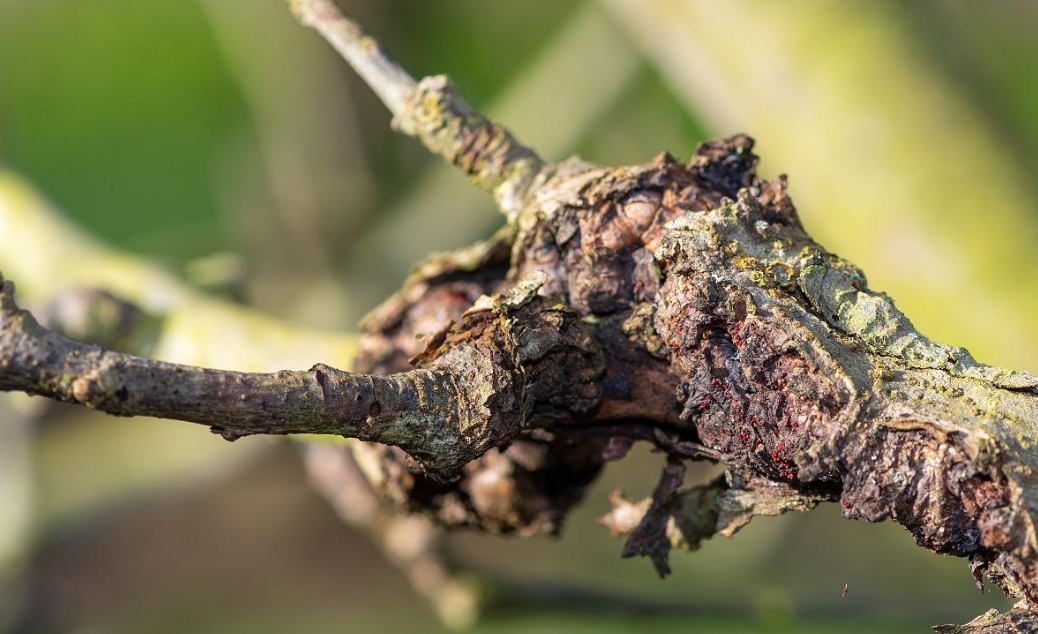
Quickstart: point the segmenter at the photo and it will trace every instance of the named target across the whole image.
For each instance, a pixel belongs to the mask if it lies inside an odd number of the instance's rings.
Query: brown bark
[[[360,369],[399,371],[441,321],[453,319],[480,295],[507,288],[510,280],[538,271],[546,275],[541,291],[563,297],[590,325],[605,355],[601,401],[593,416],[542,422],[535,416],[511,444],[468,465],[460,482],[436,488],[419,478],[381,480],[383,489],[407,508],[431,511],[445,524],[470,524],[494,530],[554,530],[587,476],[638,440],[649,440],[674,458],[720,460],[729,468],[726,480],[692,488],[638,507],[614,497],[617,510],[603,521],[617,533],[633,533],[625,554],[650,554],[662,570],[668,545],[690,548],[716,532],[730,536],[755,515],[808,509],[822,501],[840,501],[845,517],[875,521],[891,518],[908,527],[922,547],[969,558],[977,578],[984,572],[1009,594],[1034,600],[1033,457],[1026,451],[1038,413],[1038,380],[1030,375],[979,365],[964,350],[933,343],[915,331],[889,299],[866,288],[864,274],[811,241],[798,222],[783,179],[767,183],[754,176],[750,140],[738,137],[704,145],[686,168],[665,155],[648,165],[610,171],[576,164],[562,169],[518,220],[520,229],[479,252],[434,260],[368,320]],[[373,450],[383,462],[380,471],[397,459],[392,452]],[[580,475],[560,490],[558,477],[567,470]],[[493,489],[470,485],[494,481]]]
[[[400,292],[369,316],[356,375],[317,365],[309,371],[257,375],[174,366],[85,346],[50,333],[13,304],[11,283],[4,282],[0,308],[0,386],[85,404],[116,414],[177,417],[211,425],[229,439],[248,433],[322,432],[382,443],[357,443],[349,449],[373,487],[406,511],[422,511],[441,524],[523,534],[554,532],[605,462],[621,458],[635,441],[650,441],[668,457],[653,499],[637,506],[614,496],[614,511],[603,520],[616,534],[629,534],[624,556],[647,555],[664,575],[671,545],[691,548],[716,533],[731,535],[756,515],[808,509],[823,501],[839,501],[847,519],[895,520],[909,529],[922,547],[968,558],[978,582],[984,573],[1008,594],[1023,599],[1018,609],[947,631],[1015,632],[1033,626],[1038,603],[1037,458],[1028,448],[1038,440],[1038,377],[977,364],[965,350],[933,343],[917,332],[889,298],[868,289],[863,272],[814,243],[799,223],[784,177],[768,182],[756,176],[752,139],[742,135],[703,144],[687,166],[665,154],[644,165],[604,169],[575,160],[549,165],[466,106],[443,78],[412,85],[405,80],[390,91],[398,128],[418,137],[496,195],[510,222],[492,241],[424,263]],[[720,461],[727,469],[724,479],[681,490],[687,460]],[[322,8],[310,18],[342,25],[323,0],[295,3]],[[333,32],[364,36],[344,27]]]

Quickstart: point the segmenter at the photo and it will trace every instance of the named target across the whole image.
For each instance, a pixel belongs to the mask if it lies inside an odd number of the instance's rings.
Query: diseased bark
[[[430,78],[391,98],[398,128],[417,137],[494,193],[510,222],[493,240],[422,264],[401,291],[368,317],[356,375],[325,367],[263,375],[216,371],[163,364],[75,343],[46,331],[13,303],[11,282],[4,282],[0,306],[0,389],[18,389],[117,413],[175,417],[211,425],[228,439],[250,433],[334,433],[384,444],[355,443],[349,450],[372,486],[406,511],[421,510],[441,524],[523,534],[554,531],[606,461],[621,458],[635,441],[649,441],[669,457],[653,499],[636,505],[614,495],[614,510],[602,521],[616,534],[630,534],[623,555],[647,555],[664,575],[671,546],[691,549],[714,534],[731,535],[756,516],[808,509],[823,501],[840,501],[845,517],[875,521],[891,518],[909,529],[923,548],[968,558],[979,583],[983,573],[1022,604],[1012,612],[944,631],[1015,632],[1034,626],[1038,592],[1038,459],[1029,448],[1038,441],[1038,377],[979,364],[963,349],[933,343],[917,332],[889,298],[868,289],[863,272],[814,243],[799,223],[784,177],[768,182],[756,176],[752,139],[743,135],[703,144],[687,166],[665,153],[648,164],[606,170],[575,159],[551,166],[462,103],[444,78]],[[687,460],[720,461],[728,469],[723,479],[680,490]],[[323,0],[295,2],[317,27],[340,19]]]
[[[602,437],[604,453],[612,454],[628,440],[646,438],[674,456],[718,458],[730,467],[729,482],[717,496],[728,508],[718,530],[744,524],[752,514],[807,507],[824,499],[841,501],[846,517],[877,521],[890,517],[910,528],[920,544],[937,551],[972,557],[975,570],[987,569],[1008,592],[1034,597],[1033,531],[1030,527],[1033,458],[1025,451],[1038,410],[1035,377],[976,364],[965,351],[936,344],[918,334],[887,298],[868,291],[861,273],[812,242],[798,225],[783,182],[756,181],[746,137],[703,147],[688,170],[665,155],[651,165],[615,170],[590,168],[547,185],[563,195],[538,194],[552,206],[533,209],[510,257],[513,276],[535,268],[549,275],[543,288],[560,293],[595,322],[595,333],[607,353],[602,402],[593,421],[580,421],[572,431],[553,424],[553,436]],[[368,324],[383,331],[358,362],[384,371],[400,367],[410,349],[400,343],[422,332],[410,325],[433,313],[450,314],[450,303],[493,288],[495,283],[461,278],[452,271],[416,281]],[[737,203],[720,199],[746,185]],[[575,180],[582,184],[579,196],[568,195]],[[641,431],[644,425],[662,432],[662,438]],[[651,218],[639,227],[629,218]]]

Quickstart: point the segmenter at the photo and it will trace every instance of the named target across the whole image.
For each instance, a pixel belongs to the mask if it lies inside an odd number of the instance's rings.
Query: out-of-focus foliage
[[[759,147],[768,174],[789,170],[794,194],[812,209],[809,228],[840,254],[867,261],[871,279],[920,290],[926,305],[894,294],[925,331],[974,349],[984,361],[1038,368],[1038,302],[1033,295],[1005,302],[1022,338],[1016,350],[989,345],[973,316],[985,312],[913,285],[933,272],[926,253],[968,272],[979,297],[1006,296],[1005,279],[1038,279],[1034,254],[970,259],[1022,241],[1038,224],[1033,185],[1026,177],[1038,164],[1038,16],[1032,2],[852,2],[821,13],[817,3],[688,3],[689,11],[649,21],[650,38],[672,43],[707,24],[698,39],[718,65],[749,74],[782,63],[789,78],[822,82],[814,90],[835,96],[823,112],[810,92],[772,101],[740,91],[736,73],[719,94],[689,94],[646,40],[645,26],[615,10],[623,2],[342,0],[414,74],[448,72],[473,104],[495,114],[553,159],[575,151],[605,165],[645,161],[664,149],[686,158],[706,136],[727,134],[709,107],[745,99],[768,119],[739,119],[752,136],[791,126]],[[489,200],[388,127],[388,115],[321,40],[292,21],[282,0],[0,0],[0,165],[30,179],[82,226],[119,247],[153,257],[175,270],[220,280],[212,264],[232,262],[225,289],[263,310],[311,325],[349,329],[364,311],[399,285],[410,261],[428,250],[458,247],[486,234],[499,222]],[[343,528],[311,493],[285,446],[223,477],[200,477],[175,459],[162,471],[147,457],[189,448],[164,431],[120,434],[118,422],[74,422],[51,416],[37,421],[19,495],[37,493],[28,572],[7,576],[32,591],[24,605],[28,631],[68,630],[158,632],[430,630],[431,614],[369,546]],[[609,472],[559,542],[460,535],[455,541],[466,562],[508,578],[573,585],[609,595],[593,609],[573,599],[542,613],[536,604],[494,613],[480,631],[764,631],[915,631],[935,621],[965,620],[1002,600],[974,592],[964,561],[937,558],[916,549],[901,528],[844,523],[832,509],[754,524],[732,542],[716,540],[694,555],[674,556],[674,578],[660,584],[646,562],[618,560],[620,545],[593,523],[610,487],[621,481],[633,496],[648,493],[657,474],[655,457],[646,455]],[[881,75],[864,94],[853,71],[879,59],[889,65],[904,106],[886,104],[892,112],[919,111],[911,86],[938,86],[957,112],[955,129],[932,129],[930,135],[985,140],[994,160],[1013,166],[994,183],[965,179],[891,189],[904,205],[880,227],[837,201],[851,193],[884,205],[883,188],[862,188],[853,169],[831,170],[833,157],[786,146],[841,125],[854,126],[888,100]],[[1020,201],[1014,209],[978,208],[978,223],[949,223],[914,249],[915,259],[888,261],[881,257],[885,241],[912,250],[896,219],[917,228],[941,213],[941,199],[911,199],[905,190]],[[636,619],[616,596],[677,603],[683,611]],[[843,31],[859,33],[857,59],[844,62],[828,38]],[[735,5],[757,20],[753,38],[718,17]],[[917,171],[902,161],[884,182],[909,182]],[[37,411],[3,412],[0,423],[12,429]],[[853,158],[876,174],[886,165],[863,150]],[[691,57],[668,62],[685,69],[701,67],[705,60]],[[84,500],[74,513],[53,513],[67,499]],[[667,2],[628,3],[650,15]],[[795,39],[801,25],[811,25],[815,38]],[[13,526],[16,511],[0,510],[0,522]],[[779,156],[818,164],[778,165]],[[145,478],[149,488],[119,486]],[[982,230],[989,216],[1000,233]]]

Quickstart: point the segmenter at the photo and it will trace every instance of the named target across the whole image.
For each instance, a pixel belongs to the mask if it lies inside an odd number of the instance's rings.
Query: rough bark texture
[[[607,525],[631,535],[624,554],[649,554],[662,574],[671,544],[691,548],[715,532],[730,534],[753,517],[838,499],[847,518],[899,521],[925,549],[967,557],[978,580],[983,572],[1011,596],[1038,602],[1034,516],[1037,460],[1029,449],[1036,436],[1038,381],[1033,376],[978,364],[965,351],[936,344],[917,333],[889,299],[868,290],[863,273],[813,242],[799,225],[783,179],[768,183],[756,177],[752,140],[741,136],[704,145],[687,167],[665,154],[646,165],[605,170],[575,161],[557,166],[543,188],[490,243],[432,260],[364,324],[367,332],[356,376],[320,364],[303,373],[248,375],[159,363],[79,344],[45,330],[12,302],[10,281],[4,281],[0,349],[0,387],[43,394],[121,415],[148,414],[205,422],[229,439],[251,433],[331,433],[403,447],[417,463],[385,445],[355,445],[357,463],[377,489],[409,511],[424,510],[440,523],[522,533],[554,531],[605,461],[620,459],[633,441],[648,439],[671,457],[659,487],[635,526],[623,500]],[[680,493],[683,460],[717,460],[729,467],[726,481]]]
[[[403,447],[433,477],[450,478],[465,464],[515,435],[531,411],[538,407],[587,410],[597,402],[596,368],[602,366],[595,347],[565,308],[534,296],[537,287],[519,285],[499,302],[474,306],[456,327],[440,333],[437,342],[444,352],[427,356],[426,368],[385,376],[344,372],[318,363],[306,372],[288,371],[266,374],[219,371],[154,361],[72,341],[40,326],[30,313],[18,309],[13,300],[13,283],[0,279],[0,390],[17,390],[81,404],[115,415],[152,415],[206,424],[229,441],[252,434],[328,433]],[[546,387],[567,384],[582,393],[564,400]],[[577,375],[554,376],[562,368]]]
[[[359,369],[384,372],[404,370],[427,336],[458,316],[481,294],[496,292],[537,271],[546,275],[539,292],[563,299],[582,316],[605,355],[601,402],[593,414],[563,420],[534,414],[513,442],[469,464],[461,481],[433,486],[420,476],[389,477],[402,472],[398,454],[387,448],[356,446],[370,479],[406,508],[430,511],[440,522],[507,531],[559,530],[559,520],[604,461],[619,458],[634,440],[648,440],[675,458],[720,460],[729,467],[726,479],[635,506],[615,496],[616,511],[603,521],[618,534],[633,533],[625,554],[649,554],[663,571],[669,544],[691,549],[716,532],[729,536],[757,515],[809,509],[821,501],[840,501],[845,517],[875,521],[891,518],[909,528],[919,544],[934,551],[968,557],[975,576],[985,572],[1008,594],[1036,599],[1033,458],[1027,451],[1038,415],[1038,380],[1030,375],[979,365],[963,350],[934,343],[917,333],[889,299],[868,289],[862,272],[812,242],[800,227],[783,178],[770,183],[755,177],[751,140],[739,136],[702,146],[687,168],[665,154],[648,165],[606,171],[576,162],[563,166],[519,216],[516,228],[471,251],[436,258],[419,269],[403,290],[368,318]]]
[[[993,609],[964,625],[946,625],[936,626],[932,629],[940,634],[1032,634],[1037,630],[1033,608],[1028,606],[1026,602],[1021,602],[1005,613],[1001,613]]]
[[[965,350],[933,343],[917,332],[889,298],[868,289],[863,272],[814,243],[799,223],[784,177],[769,182],[757,177],[752,138],[742,135],[703,144],[687,166],[665,153],[645,165],[605,169],[575,159],[551,166],[466,105],[443,77],[415,83],[391,66],[389,100],[397,128],[417,137],[496,196],[509,224],[489,242],[432,259],[418,268],[401,291],[368,317],[356,375],[318,364],[308,371],[250,375],[165,364],[76,343],[42,328],[13,302],[13,285],[4,280],[0,300],[0,389],[27,391],[123,415],[146,414],[206,423],[229,440],[248,433],[335,433],[364,441],[345,448],[374,489],[404,512],[421,511],[440,524],[519,534],[554,532],[605,462],[622,458],[635,441],[649,441],[668,456],[652,499],[636,504],[614,495],[614,511],[602,520],[615,534],[629,534],[624,556],[647,555],[664,575],[671,546],[691,549],[714,534],[732,535],[755,516],[808,509],[823,501],[839,501],[847,518],[898,521],[931,551],[967,557],[979,584],[983,573],[1022,604],[1004,615],[988,615],[949,632],[1020,632],[1034,627],[1038,593],[1038,459],[1030,449],[1038,440],[1038,377],[978,364]],[[377,78],[387,62],[327,0],[294,0],[301,14]],[[681,490],[687,460],[720,461],[727,469],[724,478]]]
[[[670,457],[652,501],[637,507],[614,497],[617,508],[604,523],[630,536],[624,555],[649,555],[663,575],[670,545],[691,548],[714,533],[731,534],[757,514],[773,514],[838,499],[847,518],[901,522],[929,550],[967,557],[978,580],[983,573],[1030,608],[1038,598],[1034,521],[1037,459],[1028,451],[1038,419],[1038,378],[977,364],[966,351],[933,343],[918,333],[888,298],[868,290],[862,272],[812,242],[799,224],[783,178],[770,182],[757,178],[751,139],[738,136],[703,145],[687,167],[666,154],[642,166],[604,170],[575,160],[559,165],[504,231],[486,244],[437,258],[420,267],[402,291],[369,317],[356,375],[317,365],[309,371],[262,375],[205,370],[155,362],[72,342],[44,329],[12,303],[10,282],[4,282],[0,347],[0,386],[86,404],[113,413],[177,417],[209,424],[229,439],[248,433],[330,432],[385,444],[354,444],[353,455],[372,485],[404,509],[425,511],[441,524],[517,533],[553,532],[606,460],[620,459],[635,440],[650,441]],[[724,480],[679,491],[686,460],[719,460],[729,469]]]

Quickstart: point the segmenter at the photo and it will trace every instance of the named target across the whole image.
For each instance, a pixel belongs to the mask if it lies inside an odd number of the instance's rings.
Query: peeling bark
[[[424,510],[442,524],[524,534],[555,530],[605,461],[620,458],[635,440],[648,440],[671,457],[665,477],[636,526],[613,531],[631,533],[624,555],[647,554],[663,574],[671,544],[689,548],[715,533],[730,535],[753,517],[839,500],[846,518],[898,521],[927,549],[970,558],[971,568],[1032,605],[1038,598],[1038,571],[1035,567],[1035,457],[1028,451],[1038,419],[1038,378],[976,363],[965,350],[937,344],[920,335],[889,299],[868,289],[862,272],[815,244],[800,227],[783,178],[769,183],[755,176],[751,139],[739,136],[704,145],[687,167],[665,154],[647,165],[608,170],[577,162],[562,163],[508,228],[489,243],[433,260],[367,320],[358,376],[325,367],[266,375],[216,372],[143,360],[72,342],[45,331],[12,303],[10,282],[4,284],[0,386],[86,404],[113,413],[177,417],[209,424],[229,438],[248,433],[330,432],[401,447],[417,464],[393,449],[359,444],[352,451],[374,486],[407,510]],[[726,481],[679,492],[683,460],[720,460],[728,469]]]

